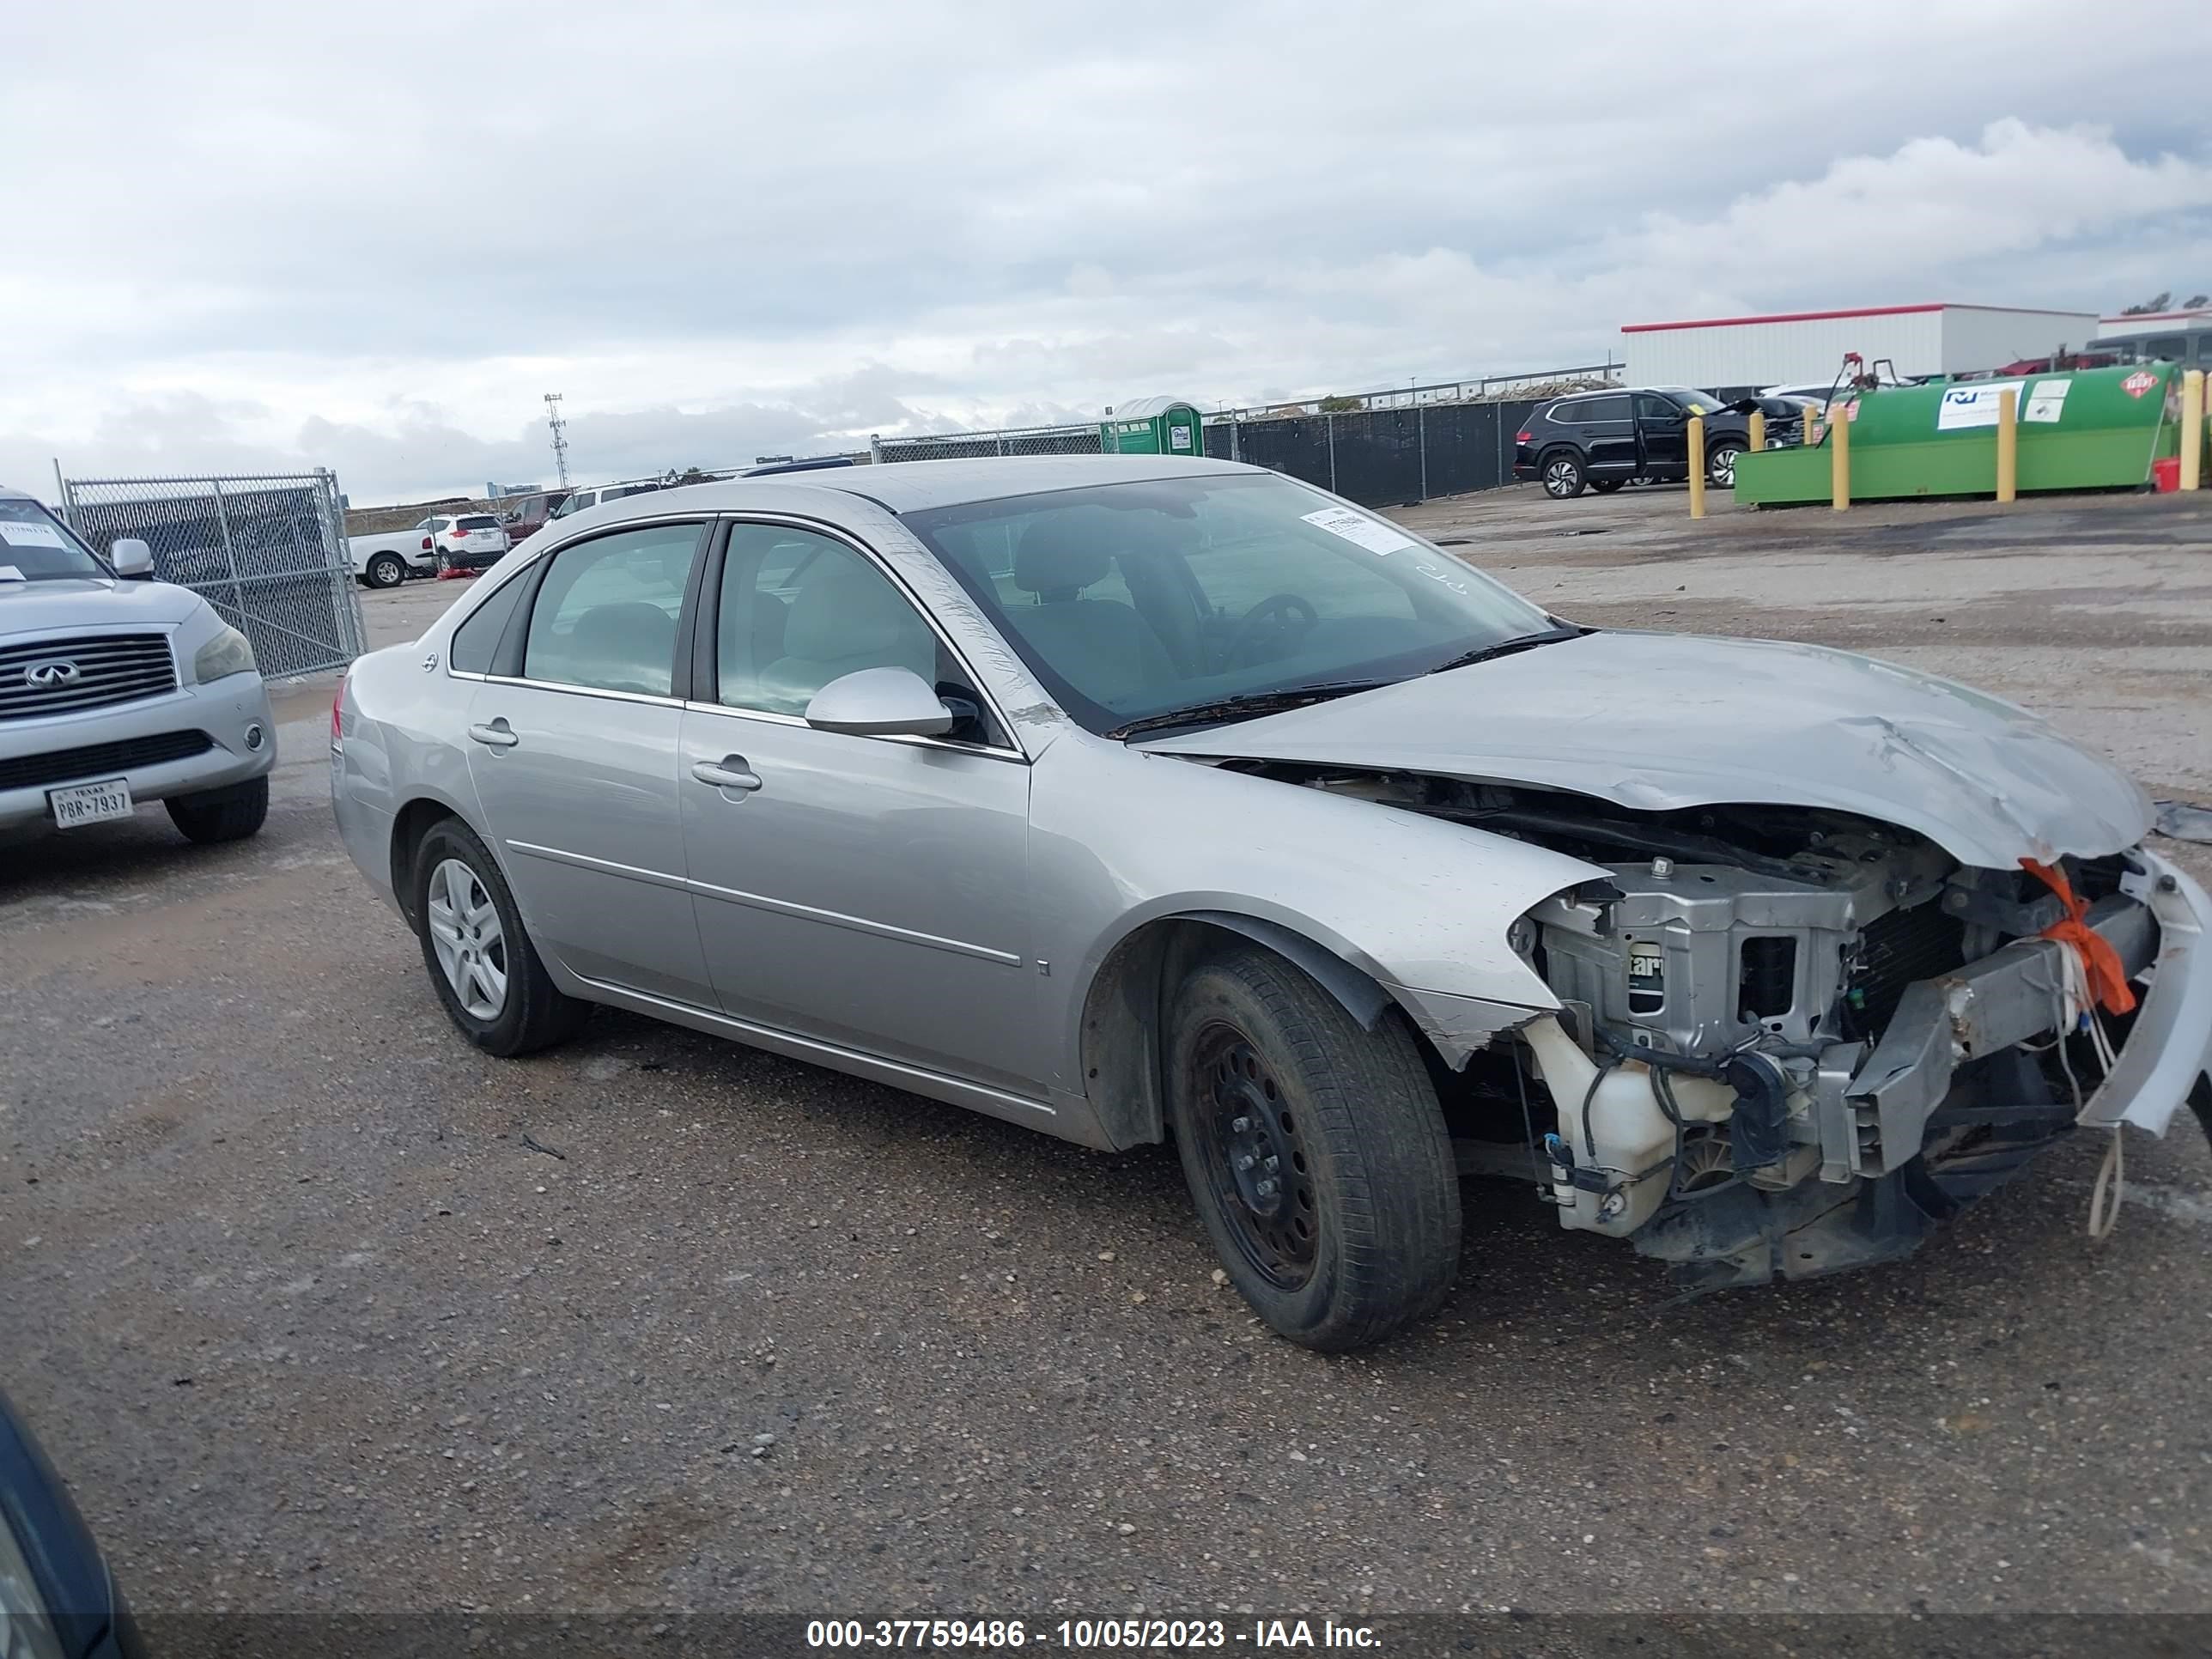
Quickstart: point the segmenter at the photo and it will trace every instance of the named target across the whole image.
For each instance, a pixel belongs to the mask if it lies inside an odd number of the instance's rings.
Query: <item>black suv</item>
[[[1513,474],[1521,480],[1540,480],[1548,495],[1562,500],[1579,496],[1587,487],[1608,494],[1633,479],[1678,483],[1687,477],[1687,421],[1693,413],[1705,418],[1707,477],[1717,488],[1733,487],[1735,459],[1748,445],[1747,416],[1709,393],[1680,387],[1651,387],[1579,393],[1553,400],[1535,411],[1517,434]]]

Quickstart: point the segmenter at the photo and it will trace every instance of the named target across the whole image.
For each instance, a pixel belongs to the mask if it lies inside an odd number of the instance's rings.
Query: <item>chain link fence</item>
[[[1265,465],[1370,507],[1407,505],[1437,496],[1473,492],[1511,483],[1516,435],[1534,409],[1559,394],[1620,383],[1622,366],[1610,362],[1414,386],[1205,414],[1202,440],[1208,457]],[[886,462],[1006,455],[1097,453],[1103,446],[1097,424],[1069,425],[871,439],[872,459]]]
[[[63,480],[64,512],[73,529],[103,555],[119,539],[135,537],[149,544],[156,579],[193,589],[247,637],[262,674],[273,680],[343,667],[364,649],[364,626],[345,532],[343,505],[334,474],[319,469],[313,474]]]
[[[871,438],[871,458],[877,463],[1014,455],[1102,453],[1103,438],[1098,422],[886,438],[876,436]]]
[[[1370,507],[1406,506],[1434,497],[1493,489],[1510,483],[1516,434],[1540,401],[1513,399],[1206,422],[1202,434],[1207,456],[1269,467]]]

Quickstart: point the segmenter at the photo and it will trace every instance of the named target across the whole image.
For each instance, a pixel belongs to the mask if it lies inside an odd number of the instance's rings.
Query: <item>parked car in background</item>
[[[1768,448],[1795,447],[1803,441],[1808,418],[1816,422],[1825,415],[1826,401],[1817,397],[1784,394],[1759,396],[1739,399],[1729,405],[1731,411],[1745,416],[1747,428],[1749,415],[1755,410],[1764,416],[1765,445]]]
[[[511,549],[510,538],[495,517],[487,512],[436,515],[427,522],[438,573],[481,570],[495,563]]]
[[[1681,482],[1688,476],[1688,420],[1693,414],[1705,420],[1706,477],[1716,487],[1732,487],[1735,459],[1748,444],[1747,418],[1709,392],[1682,387],[1644,387],[1578,393],[1552,400],[1537,410],[1516,435],[1515,477],[1540,481],[1547,495],[1561,500],[1579,496],[1586,488],[1609,494],[1632,481]]]
[[[0,1394],[0,1654],[9,1659],[144,1659],[145,1648],[111,1569],[56,1470],[7,1396]]]
[[[64,830],[131,816],[137,805],[161,799],[179,830],[194,842],[222,842],[253,835],[264,823],[276,754],[275,722],[249,641],[194,592],[150,580],[152,553],[143,539],[118,538],[110,564],[29,495],[0,487],[0,830],[44,824]]]
[[[406,530],[348,538],[352,567],[357,580],[371,588],[390,588],[402,584],[410,575],[431,575],[437,568],[434,542],[430,530],[435,520],[428,519]]]
[[[2164,1131],[2185,1101],[2212,1115],[2212,900],[2150,844],[2151,803],[2126,775],[2024,710],[1945,680],[1827,648],[1573,625],[1381,516],[1264,469],[1203,459],[1093,455],[963,460],[696,485],[549,529],[416,641],[357,659],[334,708],[332,809],[350,858],[417,937],[427,983],[464,1039],[504,1057],[560,1043],[601,1003],[916,1091],[1105,1151],[1171,1140],[1224,1274],[1273,1330],[1317,1349],[1358,1346],[1439,1307],[1461,1262],[1461,1167],[1543,1184],[1556,1219],[1668,1261],[1697,1290],[1820,1274],[1893,1258],[2074,1127]]]
[[[561,520],[595,507],[641,494],[658,491],[666,487],[659,480],[645,480],[588,487],[574,490],[548,514],[549,521]]]
[[[557,489],[510,499],[501,503],[500,521],[512,544],[519,544],[544,526],[572,492]]]

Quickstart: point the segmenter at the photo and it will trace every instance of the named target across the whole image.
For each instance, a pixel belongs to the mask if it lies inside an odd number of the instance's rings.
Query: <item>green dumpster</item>
[[[1103,452],[1109,453],[1169,454],[1198,457],[1204,455],[1201,416],[1194,405],[1183,400],[1158,396],[1134,400],[1109,411],[1109,416],[1100,426]]]
[[[1849,420],[1850,495],[1853,501],[1923,496],[1990,495],[1996,490],[1998,394],[2008,389],[2016,396],[2017,489],[2021,493],[2141,486],[2150,479],[2154,460],[2179,454],[2179,368],[2160,363],[1873,389],[1836,404],[1835,416]],[[1827,501],[1832,497],[1831,441],[1825,429],[1816,443],[1740,456],[1733,489],[1738,503],[1767,505]]]

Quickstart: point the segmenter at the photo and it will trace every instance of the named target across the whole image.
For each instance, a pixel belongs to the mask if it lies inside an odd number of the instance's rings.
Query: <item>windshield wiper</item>
[[[1302,707],[1395,683],[1388,680],[1322,683],[1270,691],[1242,694],[1135,719],[1103,733],[1109,738],[1122,738],[1152,730],[1255,717]]]
[[[1517,636],[1468,652],[1448,660],[1426,672],[1430,674],[1440,673],[1546,645],[1577,638],[1595,630],[1563,623],[1541,632]]]

